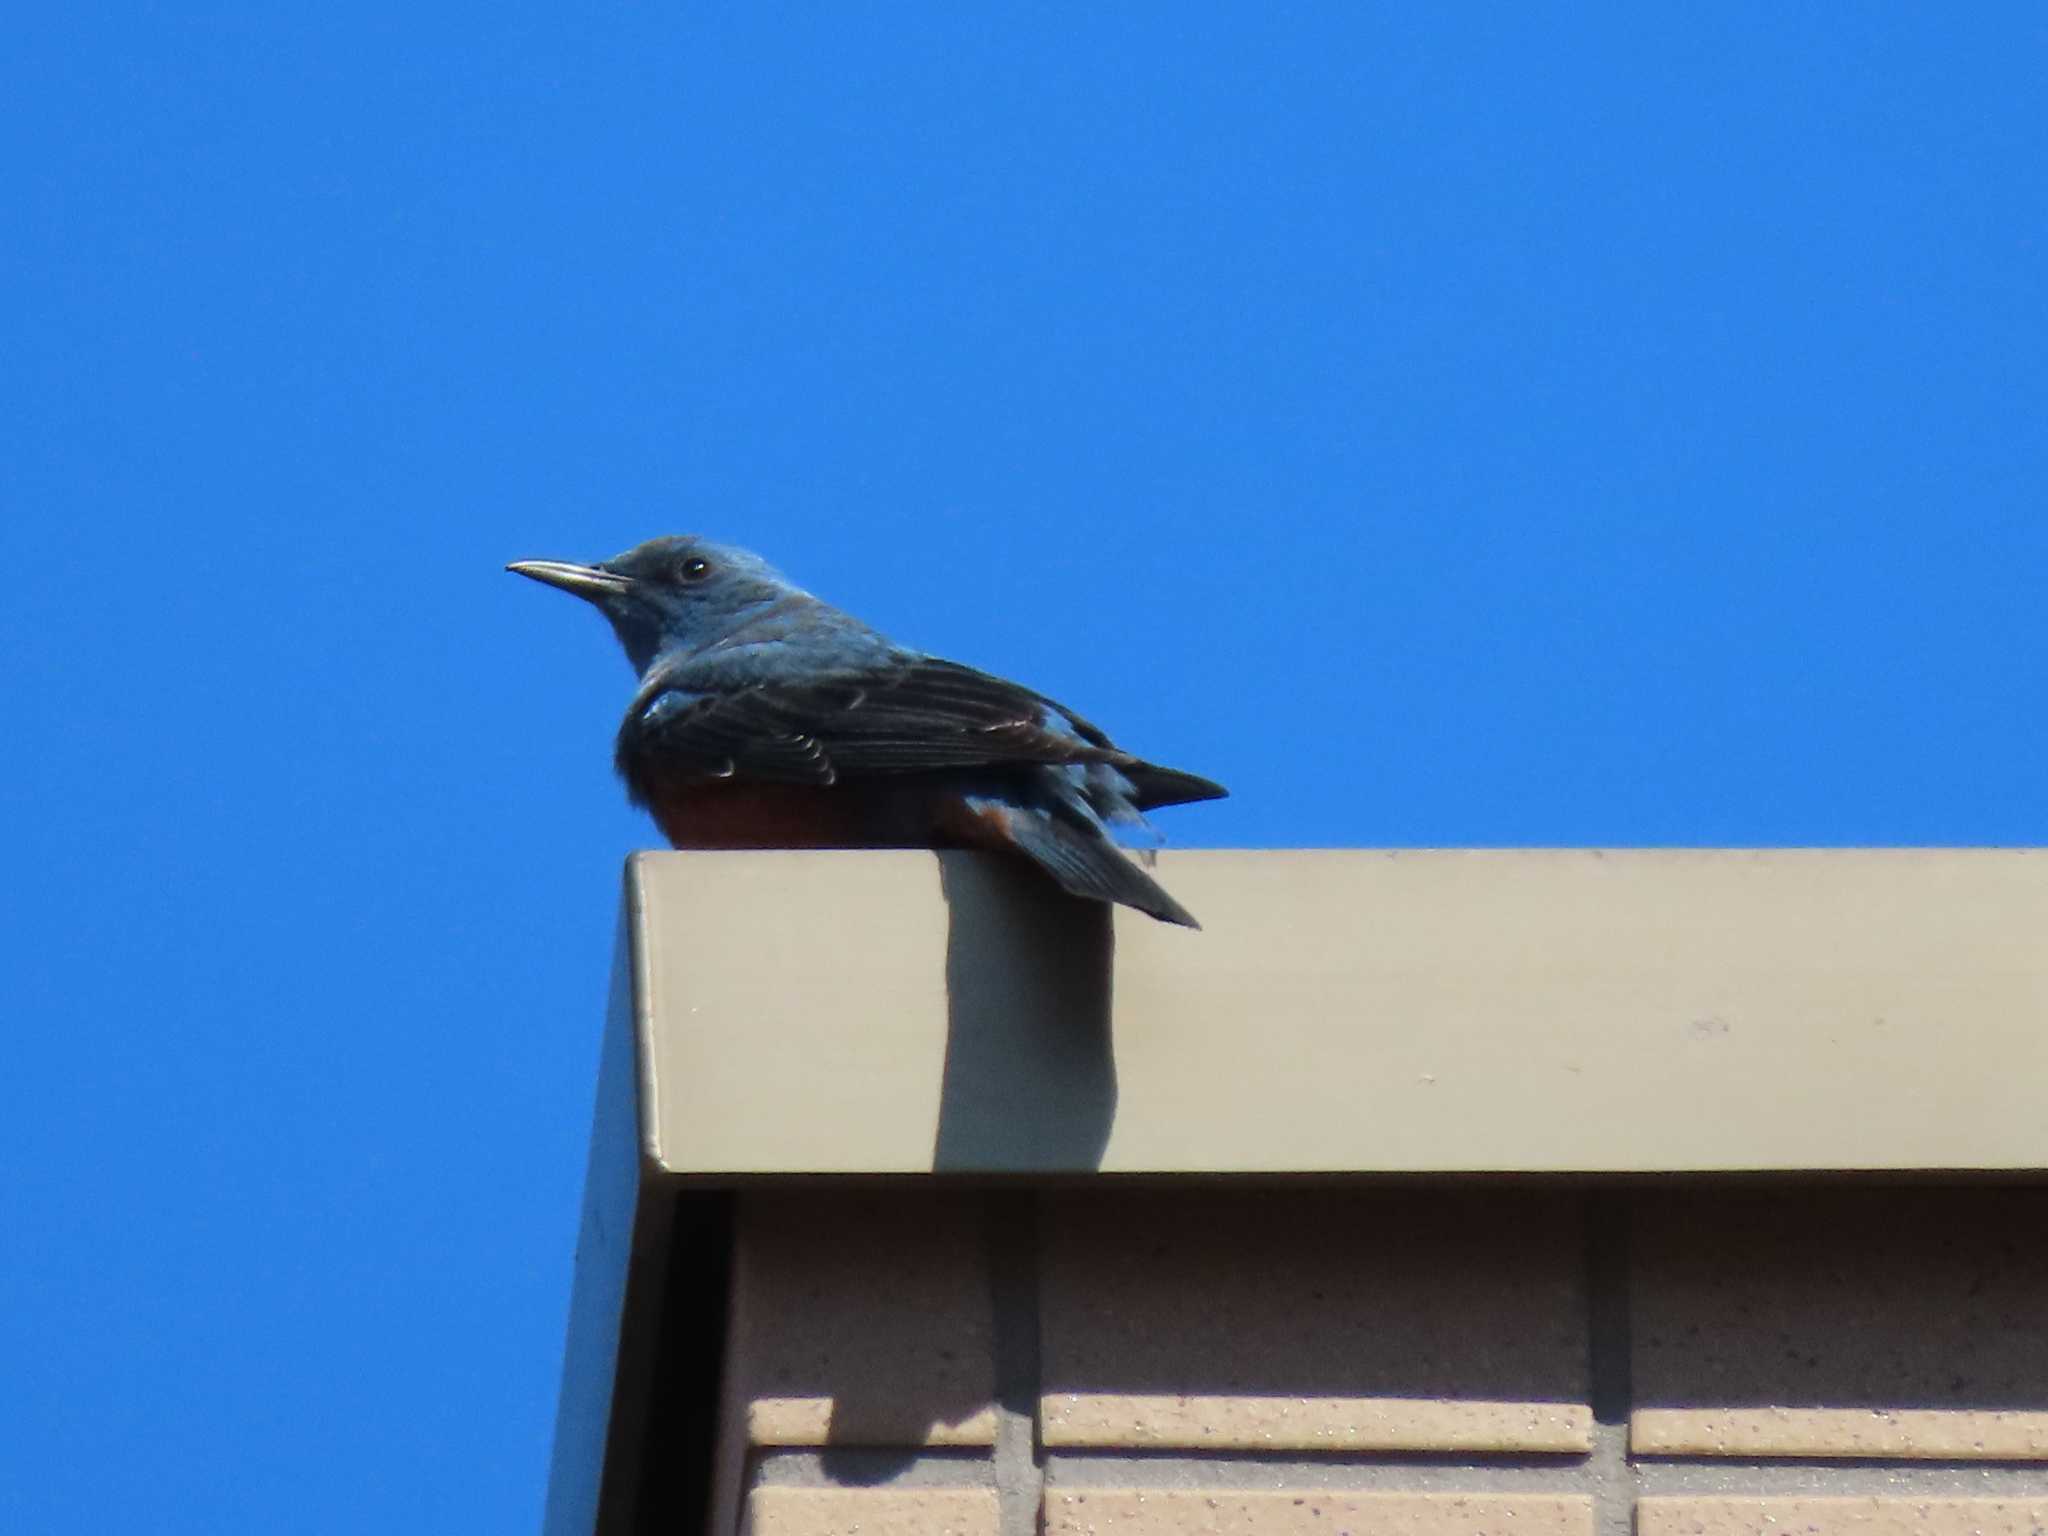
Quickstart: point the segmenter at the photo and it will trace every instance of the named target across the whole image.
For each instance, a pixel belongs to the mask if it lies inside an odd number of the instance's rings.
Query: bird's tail
[[[1075,896],[1124,904],[1160,920],[1198,929],[1201,924],[1149,875],[1121,854],[1099,827],[1078,826],[1062,817],[1005,807],[1006,840],[1045,870],[1063,889]]]
[[[1227,797],[1228,791],[1221,785],[1197,775],[1142,761],[1119,764],[1118,769],[1133,787],[1132,803],[1140,813],[1160,807]]]

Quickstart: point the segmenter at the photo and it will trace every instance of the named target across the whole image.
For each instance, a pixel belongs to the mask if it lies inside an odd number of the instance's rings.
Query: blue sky
[[[2038,7],[1203,7],[427,7],[374,4],[43,8],[11,24],[0,134],[0,553],[9,747],[0,757],[6,1070],[0,1072],[0,1508],[18,1531],[531,1530],[540,1510],[620,858],[652,836],[611,781],[608,744],[630,677],[594,616],[499,569],[519,556],[601,557],[653,533],[693,530],[749,545],[903,640],[1018,677],[1073,703],[1148,755],[1225,780],[1235,798],[1164,818],[1189,845],[2043,842],[2048,314],[2048,21]]]

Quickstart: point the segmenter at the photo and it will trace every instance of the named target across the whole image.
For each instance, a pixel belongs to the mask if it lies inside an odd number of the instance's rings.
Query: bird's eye
[[[684,561],[680,567],[680,575],[685,581],[700,581],[710,573],[711,567],[708,561],[700,557],[693,557]]]

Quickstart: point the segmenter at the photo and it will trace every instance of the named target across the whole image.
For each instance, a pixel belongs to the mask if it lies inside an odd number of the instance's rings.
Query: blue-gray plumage
[[[1115,847],[1112,831],[1144,830],[1143,812],[1160,806],[1223,796],[1227,791],[1209,780],[1146,762],[1116,747],[1101,730],[1063,706],[1018,684],[897,644],[864,623],[797,588],[755,554],[690,536],[652,540],[596,566],[525,560],[508,569],[590,600],[608,618],[641,682],[618,733],[614,759],[634,801],[650,810],[673,845],[683,848],[981,846],[1021,852],[1075,896],[1123,903],[1166,921],[1198,927],[1191,915]]]

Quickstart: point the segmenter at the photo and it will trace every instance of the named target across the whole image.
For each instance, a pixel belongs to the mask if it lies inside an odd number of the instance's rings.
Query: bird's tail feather
[[[1080,897],[1124,904],[1163,921],[1199,929],[1200,923],[1149,875],[1123,856],[1099,829],[1082,829],[1060,818],[1014,811],[1007,817],[1009,840],[1048,873],[1067,892]]]
[[[1131,784],[1135,792],[1133,802],[1139,811],[1148,811],[1159,807],[1227,797],[1228,792],[1223,786],[1200,776],[1142,761],[1119,765],[1119,770]]]

